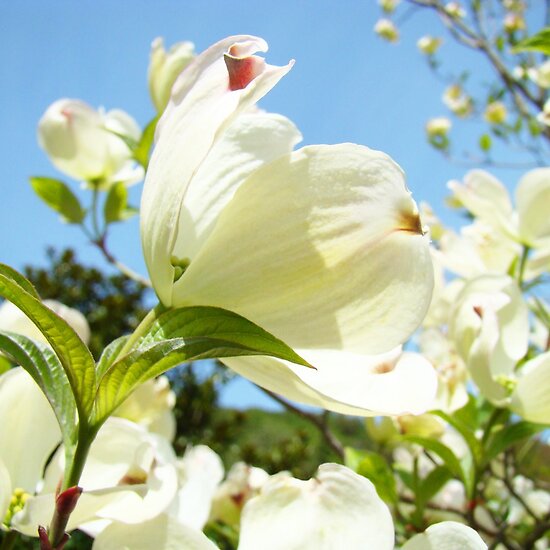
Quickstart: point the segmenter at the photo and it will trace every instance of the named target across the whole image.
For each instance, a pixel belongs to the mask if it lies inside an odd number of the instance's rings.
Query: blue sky
[[[449,164],[424,141],[424,123],[429,117],[447,114],[440,98],[445,86],[433,78],[415,44],[420,35],[444,31],[430,14],[420,13],[407,20],[399,45],[387,45],[371,32],[380,12],[374,0],[283,0],[273,1],[149,0],[19,0],[15,2],[0,0],[0,101],[0,164],[2,168],[0,210],[0,260],[21,269],[26,263],[44,264],[46,246],[76,247],[82,262],[106,268],[106,264],[75,227],[59,224],[55,215],[40,203],[27,183],[29,175],[60,177],[36,142],[36,123],[49,104],[62,97],[80,98],[96,107],[123,108],[143,126],[155,114],[147,92],[146,75],[150,45],[155,36],[163,36],[167,45],[183,40],[193,40],[198,52],[226,35],[249,33],[264,37],[271,47],[266,57],[271,64],[283,64],[293,57],[297,63],[289,75],[262,101],[262,108],[284,114],[294,120],[304,135],[304,144],[319,143],[357,142],[387,152],[406,170],[408,183],[416,200],[428,200],[446,222],[456,227],[459,218],[443,208],[447,180],[464,176],[465,168]],[[134,220],[112,231],[111,247],[118,257],[137,271],[146,273],[141,253],[138,222]],[[491,75],[485,62],[453,45],[448,37],[443,50],[450,65],[469,67],[488,81]],[[235,383],[224,398],[226,403],[243,405],[265,403],[264,398],[243,382]],[[474,141],[477,129],[473,123],[454,127],[457,140]],[[496,172],[512,188],[521,172]],[[134,204],[139,202],[140,185],[131,191]]]

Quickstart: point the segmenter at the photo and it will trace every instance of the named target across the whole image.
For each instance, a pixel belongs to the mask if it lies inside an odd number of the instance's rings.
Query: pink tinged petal
[[[238,46],[232,46],[227,54],[224,55],[224,59],[229,75],[229,88],[231,91],[244,89],[252,80],[262,73],[265,68],[265,59],[256,56],[242,57],[237,57],[238,53]]]
[[[343,466],[335,464],[324,464],[319,467],[316,477],[306,481],[295,479],[284,473],[273,476],[262,488],[260,495],[248,501],[242,512],[239,550],[317,550],[329,550],[337,548],[372,548],[378,550],[391,550],[394,546],[394,530],[391,515],[387,507],[377,495],[374,485],[368,480]]]
[[[153,549],[172,550],[218,550],[217,546],[212,543],[204,534],[181,523],[175,518],[162,514],[151,520],[135,525],[128,525],[121,523],[113,523],[97,536],[92,547],[93,550],[149,550]]]
[[[403,546],[401,550],[486,550],[487,546],[478,533],[471,528],[460,523],[450,521],[446,521],[429,526],[425,532],[416,535]]]
[[[194,304],[218,306],[238,312],[298,349],[342,349],[368,355],[388,351],[407,339],[424,317],[431,297],[433,274],[427,236],[421,234],[416,206],[405,186],[402,170],[385,154],[352,144],[311,146],[282,157],[254,172],[239,188],[220,216],[212,232],[185,273],[174,285],[173,305]]]
[[[282,68],[265,64],[262,69],[245,88],[231,91],[229,87],[229,77],[224,55],[232,48],[236,48],[240,57],[247,57],[258,51],[267,51],[267,45],[262,39],[248,36],[236,36],[220,41],[198,56],[181,74],[173,87],[171,100],[157,126],[156,144],[147,173],[141,204],[141,228],[142,242],[146,263],[155,289],[161,301],[166,305],[171,305],[171,295],[174,273],[171,259],[177,235],[180,212],[187,189],[195,174],[212,148],[235,118],[258,101],[290,70],[292,62]],[[256,62],[256,71],[260,68]]]

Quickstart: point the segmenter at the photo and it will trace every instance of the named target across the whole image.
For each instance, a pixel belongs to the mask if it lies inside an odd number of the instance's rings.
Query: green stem
[[[99,194],[98,190],[94,187],[92,194],[92,203],[91,207],[92,221],[92,225],[95,236],[95,239],[99,240],[101,237],[97,215],[98,196]]]
[[[530,247],[524,244],[518,271],[518,283],[520,287],[522,286],[524,274],[525,269],[530,249]]]
[[[90,431],[88,428],[80,430],[77,445],[74,454],[68,461],[66,467],[60,494],[72,488],[77,487],[84,469],[91,445],[95,438],[97,430]],[[66,527],[68,523],[73,508],[68,511],[64,507],[59,505],[60,500],[56,495],[56,504],[48,532],[48,537],[53,549],[59,546],[65,536]]]
[[[12,550],[19,536],[19,532],[11,530],[4,534],[1,546],[0,545],[0,550]]]
[[[130,351],[144,334],[145,334],[152,324],[156,319],[165,309],[163,305],[159,303],[156,307],[150,310],[135,330],[130,336],[120,351],[117,357],[122,357]]]

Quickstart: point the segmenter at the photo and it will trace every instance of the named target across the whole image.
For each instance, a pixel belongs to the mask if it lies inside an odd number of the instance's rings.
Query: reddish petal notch
[[[229,76],[229,89],[232,91],[243,89],[257,76],[262,73],[265,67],[265,59],[256,56],[238,57],[236,48],[232,47],[224,56],[225,61]]]

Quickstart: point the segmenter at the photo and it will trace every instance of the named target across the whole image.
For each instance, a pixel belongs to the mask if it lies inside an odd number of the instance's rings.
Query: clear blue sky
[[[380,13],[375,0],[280,0],[276,1],[144,0],[0,0],[0,167],[0,260],[19,268],[28,263],[43,264],[47,245],[77,247],[81,261],[105,268],[106,264],[75,227],[63,225],[33,194],[27,180],[30,175],[60,176],[36,143],[36,123],[49,104],[61,97],[81,98],[93,106],[125,109],[143,126],[154,114],[147,92],[146,77],[150,44],[155,37],[164,36],[166,45],[183,40],[193,40],[198,52],[226,35],[247,33],[261,36],[269,42],[268,61],[279,65],[296,58],[294,70],[262,101],[262,108],[284,114],[294,120],[304,135],[304,144],[317,143],[357,142],[387,152],[406,170],[408,183],[416,200],[428,200],[445,221],[456,226],[458,218],[443,208],[447,180],[462,177],[466,169],[451,165],[425,143],[423,126],[428,117],[447,114],[440,100],[444,85],[435,81],[415,45],[420,35],[444,31],[431,15],[422,12],[407,21],[397,47],[383,42],[371,32]],[[124,263],[145,274],[140,245],[138,223],[137,219],[113,230],[111,247]],[[448,37],[443,50],[450,63],[469,67],[490,79],[486,64],[453,45]],[[237,405],[264,404],[264,398],[245,382],[235,383],[224,397],[224,402]],[[471,124],[453,129],[458,139],[473,139],[476,129]],[[499,173],[512,188],[520,172]],[[132,191],[134,204],[139,202],[140,185]]]

